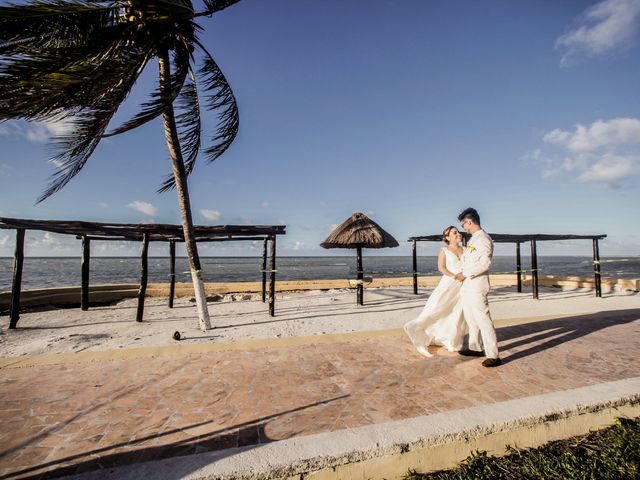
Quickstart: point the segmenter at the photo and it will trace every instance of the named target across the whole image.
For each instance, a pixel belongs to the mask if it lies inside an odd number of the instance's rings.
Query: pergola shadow
[[[498,328],[497,333],[503,363],[513,362],[561,345],[565,343],[613,326],[626,324],[640,319],[640,309],[626,309],[584,314],[561,318],[556,320],[548,320],[506,327]],[[515,348],[514,352],[508,351]]]
[[[19,477],[25,479],[48,479],[75,474],[92,472],[144,462],[200,453],[220,451],[216,458],[218,460],[232,454],[228,449],[240,447],[247,449],[254,448],[259,445],[275,441],[266,434],[265,427],[270,421],[281,417],[324,405],[347,398],[348,394],[308,404],[220,429],[204,434],[196,435],[188,439],[157,446],[149,446],[118,453],[119,448],[134,446],[192,428],[200,427],[214,423],[215,419],[205,421],[124,442],[39,464],[9,473],[6,478]],[[196,457],[187,465],[181,463],[182,468],[169,471],[163,476],[164,480],[177,480],[183,478],[193,471],[209,463],[212,459],[208,457],[200,461]],[[49,470],[41,472],[45,468]]]

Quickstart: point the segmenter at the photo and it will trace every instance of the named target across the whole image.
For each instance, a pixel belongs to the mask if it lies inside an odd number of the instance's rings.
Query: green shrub
[[[623,480],[640,479],[640,419],[620,419],[612,426],[583,436],[549,443],[537,449],[515,449],[508,446],[506,455],[501,457],[488,456],[486,452],[475,452],[454,469],[423,474],[410,470],[404,480],[473,480],[482,479],[505,480],[551,479],[576,480],[599,479]]]

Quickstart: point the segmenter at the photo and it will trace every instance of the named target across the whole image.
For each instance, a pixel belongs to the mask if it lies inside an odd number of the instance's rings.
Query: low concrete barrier
[[[140,478],[181,478],[187,480],[255,480],[277,479],[296,480],[394,480],[403,478],[410,469],[426,472],[451,468],[478,449],[493,455],[503,455],[507,445],[520,448],[536,447],[551,441],[582,435],[613,424],[618,417],[634,418],[640,415],[640,378],[631,378],[576,389],[561,391],[397,421],[292,438],[265,444],[165,459],[78,475],[74,480],[136,480]]]

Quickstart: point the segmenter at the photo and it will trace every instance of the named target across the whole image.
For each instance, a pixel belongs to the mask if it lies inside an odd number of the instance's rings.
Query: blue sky
[[[400,241],[401,247],[376,254],[406,255],[406,237],[441,232],[467,205],[479,209],[486,230],[501,233],[607,233],[601,254],[640,255],[640,224],[636,219],[640,194],[640,0],[554,1],[294,0],[244,0],[212,18],[201,19],[203,40],[223,70],[238,100],[241,118],[240,132],[230,150],[210,166],[202,160],[189,181],[196,224],[287,224],[287,234],[278,245],[283,255],[337,254],[317,246],[333,228],[356,210],[367,213]],[[102,142],[84,169],[66,188],[40,205],[33,205],[57,166],[50,163],[49,135],[64,124],[0,123],[0,216],[126,222],[180,223],[175,192],[154,193],[170,167],[160,121]],[[28,255],[80,255],[80,245],[76,239],[34,233],[28,236]],[[155,83],[157,65],[151,64],[117,118],[128,118]],[[201,255],[252,255],[257,246],[235,243],[202,246]],[[590,254],[589,242],[542,244],[541,254]],[[139,245],[106,242],[94,250],[101,255],[138,254]],[[0,256],[12,255],[14,235],[0,231]],[[210,113],[204,124],[211,129],[217,120]],[[165,247],[153,246],[151,254],[165,254]],[[425,254],[435,252],[436,244],[422,248]],[[497,254],[511,254],[511,248],[499,247]]]

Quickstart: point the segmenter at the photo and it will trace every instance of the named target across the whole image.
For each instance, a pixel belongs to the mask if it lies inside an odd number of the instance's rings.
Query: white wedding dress
[[[462,284],[454,278],[447,276],[443,276],[427,301],[422,311],[418,317],[404,325],[404,329],[407,334],[420,354],[428,357],[432,356],[426,348],[430,345],[442,345],[450,351],[457,351],[462,348],[463,340],[467,330],[467,325],[464,319],[460,298],[460,288]],[[446,259],[446,268],[455,275],[461,271],[461,259],[447,248],[443,247]]]

